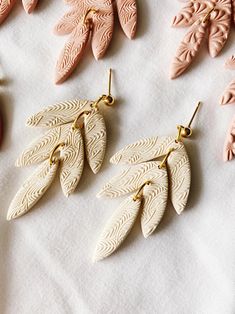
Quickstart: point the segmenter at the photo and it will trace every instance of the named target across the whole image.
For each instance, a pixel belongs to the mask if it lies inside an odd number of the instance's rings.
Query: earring
[[[127,37],[131,39],[134,37],[136,31],[137,17],[137,11],[136,0],[95,0],[83,1],[72,0],[67,1],[72,7],[71,11],[67,13],[55,27],[55,33],[59,35],[71,34],[69,39],[61,53],[56,66],[56,75],[55,80],[56,84],[61,83],[67,79],[76,68],[80,60],[90,37],[91,40],[91,45],[95,59],[97,60],[103,57],[110,43],[112,37],[114,25],[114,5],[117,9],[118,16],[122,28]]]
[[[235,14],[231,15],[235,8],[233,0],[227,0],[223,1],[217,0],[210,0],[206,1],[196,0],[190,0],[174,19],[172,27],[180,27],[191,26],[191,28],[184,38],[175,56],[171,69],[171,78],[173,79],[179,76],[187,69],[194,59],[200,49],[203,39],[206,37],[208,29],[208,48],[211,57],[216,57],[222,50],[227,41],[232,23],[235,21]]]
[[[223,158],[225,162],[230,161],[234,158],[235,154],[235,116],[232,120],[231,126],[229,126],[229,128],[227,132],[227,134],[224,145],[223,154]],[[221,98],[220,99],[220,104],[222,105],[231,104],[235,102],[235,80],[233,80],[226,88]],[[226,61],[225,66],[228,69],[234,70],[235,68],[235,56],[232,56]]]
[[[15,0],[2,0],[0,3],[0,24],[4,21],[11,11],[15,3]],[[37,4],[38,0],[22,0],[23,8],[24,6],[25,11],[29,14],[34,10]]]
[[[190,189],[191,177],[191,173],[189,159],[183,141],[184,138],[189,138],[192,134],[191,124],[200,106],[199,102],[187,128],[181,125],[177,126],[178,132],[177,137],[154,137],[141,140],[122,149],[111,158],[111,163],[116,164],[125,164],[132,165],[120,174],[109,181],[98,194],[97,197],[107,196],[113,198],[131,193],[135,193],[122,202],[120,206],[107,224],[97,244],[94,257],[94,261],[99,261],[111,255],[121,244],[127,236],[132,228],[141,208],[142,209],[141,222],[142,233],[145,238],[149,237],[155,230],[162,218],[166,208],[169,192],[172,204],[178,214],[182,213],[186,206]],[[156,161],[159,157],[163,157],[162,161]]]
[[[81,100],[75,100],[62,102],[48,107],[28,119],[27,126],[49,128],[45,135],[41,137],[30,145],[20,156],[15,163],[17,167],[25,166],[43,162],[31,177],[29,177],[19,190],[11,203],[7,216],[8,220],[16,218],[25,214],[36,204],[50,186],[55,178],[57,171],[60,167],[60,181],[63,192],[66,197],[73,193],[82,175],[84,163],[84,145],[85,148],[87,160],[92,171],[96,174],[100,169],[104,158],[106,145],[106,131],[105,122],[100,110],[101,105],[112,106],[115,101],[111,93],[111,83],[112,73],[110,69],[109,78],[109,90],[108,95],[103,95],[95,101]]]

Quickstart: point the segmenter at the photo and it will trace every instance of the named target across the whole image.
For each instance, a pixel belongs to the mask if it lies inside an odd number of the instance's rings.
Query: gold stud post
[[[190,128],[191,128],[191,125],[196,115],[200,108],[202,103],[200,102],[202,101],[199,101],[195,110],[189,123],[187,127]]]
[[[109,83],[108,88],[108,96],[111,96],[111,91],[112,77],[112,70],[110,67],[109,72],[109,81],[108,85]]]

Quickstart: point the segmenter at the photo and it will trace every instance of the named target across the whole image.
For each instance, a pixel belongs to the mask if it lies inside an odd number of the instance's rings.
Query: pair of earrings
[[[132,165],[104,186],[98,196],[118,197],[130,193],[135,193],[122,202],[103,232],[97,245],[94,259],[98,261],[110,255],[120,246],[133,226],[139,212],[142,207],[141,223],[143,234],[146,238],[154,232],[160,222],[167,205],[168,195],[170,195],[171,201],[177,213],[181,214],[186,205],[190,189],[191,175],[189,159],[183,141],[192,135],[191,125],[201,103],[199,103],[187,128],[179,124],[177,137],[154,137],[142,140],[128,146],[120,151],[111,158],[111,163],[116,164],[124,163]],[[49,128],[45,135],[36,140],[21,154],[15,163],[18,167],[41,163],[37,170],[23,184],[12,201],[8,210],[7,219],[10,220],[26,214],[39,200],[51,185],[60,167],[60,181],[64,195],[69,196],[76,188],[82,175],[85,154],[91,170],[96,174],[100,169],[105,155],[106,139],[106,132],[105,121],[100,111],[101,105],[113,106],[115,101],[111,93],[111,83],[112,73],[110,69],[109,78],[109,89],[107,95],[103,95],[95,101],[79,100],[65,101],[48,107],[28,119],[27,126]]]

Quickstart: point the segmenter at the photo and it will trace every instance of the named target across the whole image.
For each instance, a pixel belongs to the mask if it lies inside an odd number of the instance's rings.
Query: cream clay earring
[[[133,144],[129,145],[114,155],[111,159],[111,163],[116,164],[126,164],[131,165],[119,175],[110,180],[103,188],[97,197],[107,196],[113,198],[128,194],[134,193],[122,202],[107,224],[97,244],[94,257],[94,261],[99,261],[111,255],[120,246],[127,236],[134,224],[141,209],[141,226],[143,235],[146,239],[154,232],[161,220],[165,211],[169,197],[177,213],[181,214],[186,206],[190,190],[191,174],[189,159],[184,145],[183,140],[190,137],[192,134],[191,124],[201,104],[199,103],[187,128],[181,125],[177,126],[178,132],[177,137],[173,136],[167,137],[154,137],[141,140]],[[161,161],[156,160],[163,156]]]

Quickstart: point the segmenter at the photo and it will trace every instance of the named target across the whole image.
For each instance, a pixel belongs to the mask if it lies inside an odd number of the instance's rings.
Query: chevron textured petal
[[[15,3],[15,0],[0,0],[0,25],[3,22],[10,12],[12,8]]]
[[[35,173],[26,180],[15,196],[11,203],[8,211],[7,218],[9,220],[16,218],[25,214],[35,205],[44,194],[50,186],[54,179],[58,168],[58,163],[50,164],[47,159],[43,164],[39,166]]]
[[[32,143],[20,156],[17,160],[16,162],[16,166],[18,167],[25,166],[38,163],[45,160],[49,158],[50,154],[56,145],[65,141],[71,128],[71,124],[66,124],[61,126],[54,128],[50,130],[44,135]]]
[[[233,80],[228,86],[225,90],[223,95],[222,96],[220,100],[220,104],[223,105],[233,103],[235,102],[235,80]]]
[[[82,112],[90,109],[93,102],[85,100],[76,99],[76,100],[67,101],[58,103],[54,105],[49,106],[40,112],[32,116],[27,120],[26,125],[31,127],[33,126],[50,128],[74,121],[78,115],[80,115]]]
[[[134,38],[136,32],[137,20],[137,9],[136,0],[116,0],[117,5],[117,9],[120,23],[123,30],[127,37],[130,39]]]
[[[65,14],[55,27],[54,30],[55,34],[60,35],[64,35],[72,33],[73,30],[77,27],[80,22],[80,17],[81,15],[82,17],[82,12],[80,16],[78,15],[79,10],[79,6],[74,6],[69,12]]]
[[[170,155],[167,162],[169,172],[170,192],[171,201],[177,213],[180,214],[182,213],[186,206],[190,190],[191,180],[191,171],[189,159],[186,151],[185,147],[181,145],[181,150],[173,151]]]
[[[175,137],[151,137],[153,138],[148,138],[140,140],[134,143],[127,146],[123,149],[118,152],[111,158],[110,162],[114,164],[136,164],[147,161],[155,159],[164,155],[168,152],[169,148],[180,149],[179,144],[175,144]]]
[[[228,131],[224,145],[223,158],[226,163],[226,161],[230,161],[234,158],[235,154],[235,115],[234,117]]]
[[[185,36],[178,49],[172,63],[170,74],[171,78],[173,79],[181,75],[190,65],[196,56],[201,46],[202,41],[205,37],[206,31],[208,25],[208,21],[203,22],[202,20],[197,20],[193,25],[189,31]]]
[[[105,227],[103,233],[102,233],[95,250],[94,261],[99,261],[109,256],[114,252],[115,252],[125,239],[129,233],[134,224],[138,214],[141,204],[141,200],[134,201],[133,197],[129,197],[121,203],[120,207],[116,210],[111,218]]]
[[[102,115],[97,111],[92,111],[91,113],[85,116],[84,123],[84,135],[86,152],[86,156],[91,169],[96,175],[100,169],[105,155],[106,145],[106,129],[105,122]]]
[[[220,52],[223,48],[225,44],[227,41],[230,30],[232,11],[231,0],[219,0],[216,2],[216,6],[214,10],[211,14],[209,32],[209,50],[211,57],[216,57]]]
[[[160,186],[166,174],[165,170],[158,169],[159,163],[155,161],[147,162],[132,166],[123,171],[121,174],[115,177],[108,182],[98,194],[97,197],[107,196],[113,198],[127,194],[137,190],[147,181],[151,181],[153,183],[157,183],[157,181]]]
[[[112,1],[106,1],[99,10],[99,13],[94,15],[93,20],[93,25],[92,38],[91,42],[93,54],[96,59],[97,60],[103,57],[111,41],[113,32],[114,24],[114,13],[113,8]],[[99,4],[100,8],[101,4]]]
[[[38,0],[22,0],[23,5],[26,12],[29,14],[34,10],[38,2]]]
[[[142,232],[145,238],[149,236],[154,232],[161,220],[165,211],[167,205],[168,195],[168,177],[166,168],[161,168],[163,169],[158,169],[159,177],[150,182],[152,184],[144,186],[143,196],[143,200],[142,207],[143,209],[141,217],[141,222]]]
[[[84,148],[82,135],[80,129],[73,129],[71,128],[66,140],[65,145],[61,152],[61,161],[60,180],[63,192],[66,197],[73,193],[78,184],[82,174],[84,165]]]
[[[72,32],[68,41],[65,45],[61,53],[56,66],[56,70],[55,81],[57,85],[65,81],[71,74],[75,69],[80,61],[89,38],[90,31],[90,27],[89,23],[79,23],[77,27]]]
[[[235,56],[234,55],[232,56],[228,59],[227,60],[225,64],[225,67],[228,69],[235,70]]]

